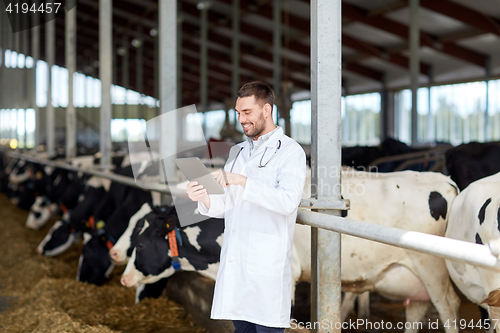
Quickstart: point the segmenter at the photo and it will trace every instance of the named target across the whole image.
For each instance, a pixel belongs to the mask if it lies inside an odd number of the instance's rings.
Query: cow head
[[[79,281],[97,285],[102,285],[106,282],[114,266],[108,255],[109,248],[107,247],[108,240],[104,234],[98,230],[92,230],[91,233],[84,233],[84,246],[79,261],[77,275],[77,280]]]
[[[168,233],[173,230],[178,224],[178,219],[174,207],[159,213],[153,212],[147,215],[137,223],[133,236],[135,245],[132,252],[130,260],[121,279],[121,283],[127,287],[133,287],[140,283],[147,284],[156,282],[162,278],[172,275],[175,271],[171,264],[170,247]]]
[[[69,223],[61,221],[57,221],[51,228],[46,236],[37,248],[36,251],[39,255],[49,256],[55,256],[60,254],[67,250],[76,240],[77,238]]]
[[[38,196],[35,200],[34,204],[31,207],[26,222],[26,227],[37,230],[44,226],[51,217],[53,216],[57,209],[57,204],[50,202],[46,197],[42,196]]]
[[[158,213],[164,210],[170,209],[168,206],[156,207],[151,208],[152,205],[147,202],[129,219],[129,224],[126,230],[113,247],[110,251],[109,255],[114,264],[119,265],[125,265],[128,261],[130,257],[135,246],[137,236],[141,229],[137,226],[137,222],[152,211]]]

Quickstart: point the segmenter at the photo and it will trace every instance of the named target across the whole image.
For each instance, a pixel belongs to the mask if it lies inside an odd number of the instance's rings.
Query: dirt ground
[[[177,304],[165,298],[144,301],[134,305],[135,289],[126,289],[118,282],[124,267],[116,267],[112,273],[110,281],[101,287],[75,281],[79,257],[82,245],[76,243],[68,252],[53,258],[36,256],[35,250],[55,220],[49,221],[46,226],[39,231],[30,230],[24,226],[28,213],[11,204],[4,194],[0,194],[0,312],[0,332],[73,332],[77,333],[98,332],[106,333],[117,332],[131,333],[152,332],[175,332],[198,333],[207,331],[195,325],[191,317]]]
[[[178,304],[165,298],[146,300],[134,305],[135,289],[126,289],[118,282],[124,267],[115,267],[109,282],[100,287],[75,281],[77,266],[82,244],[76,244],[68,251],[59,256],[52,258],[36,256],[35,250],[55,220],[51,220],[39,231],[28,230],[24,225],[28,213],[11,204],[4,194],[0,194],[0,332],[76,332],[92,332],[109,333],[113,332],[136,333],[148,332],[152,333],[175,332],[183,333],[206,332],[203,328],[196,325],[190,315]],[[372,323],[390,322],[395,325],[399,322],[404,322],[404,307],[401,302],[393,302],[374,294],[371,297],[371,315],[369,319]],[[459,316],[468,322],[472,319],[477,323],[479,312],[475,306],[463,298]],[[427,315],[421,332],[444,332],[442,325],[437,329],[429,325],[439,319],[437,313],[433,307]],[[344,329],[343,332],[403,332],[394,328],[390,330],[365,327],[355,329]],[[459,331],[469,333],[484,331],[477,328],[468,328]],[[306,329],[287,330],[285,332],[310,332]],[[356,317],[352,315],[350,319],[356,322]]]

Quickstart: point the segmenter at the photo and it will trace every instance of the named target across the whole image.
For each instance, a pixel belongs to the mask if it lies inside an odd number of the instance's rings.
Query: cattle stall
[[[342,115],[341,96],[347,94],[352,82],[355,91],[373,90],[373,82],[361,82],[356,75],[381,83],[380,138],[391,135],[396,124],[404,121],[388,100],[388,87],[411,88],[410,141],[418,144],[417,91],[422,84],[420,76],[424,73],[429,79],[429,116],[431,112],[430,86],[444,61],[432,66],[421,60],[420,46],[485,69],[486,99],[483,124],[477,119],[476,129],[483,127],[487,139],[492,138],[488,92],[493,57],[454,43],[461,38],[475,38],[483,29],[498,36],[498,21],[473,10],[464,23],[476,29],[436,37],[419,29],[419,6],[442,13],[447,11],[430,1],[385,2],[376,10],[361,9],[351,1],[311,0],[291,0],[296,14],[288,12],[290,3],[279,1],[211,1],[137,1],[81,0],[78,15],[76,9],[33,30],[33,62],[40,57],[40,32],[44,33],[44,55],[49,68],[45,96],[47,104],[43,111],[35,105],[36,122],[35,143],[45,140],[45,153],[52,158],[57,154],[57,141],[65,141],[65,156],[68,161],[76,156],[78,137],[77,122],[84,123],[96,133],[92,142],[99,146],[99,168],[87,168],[50,160],[37,154],[9,153],[11,159],[44,166],[29,175],[23,174],[14,180],[20,182],[22,177],[35,177],[45,167],[108,180],[125,192],[130,187],[163,194],[160,205],[154,205],[149,198],[143,199],[150,209],[170,203],[171,196],[182,196],[183,190],[166,185],[165,174],[176,174],[172,159],[161,160],[157,168],[163,181],[153,183],[109,172],[114,166],[111,139],[111,124],[114,113],[111,91],[119,76],[124,87],[139,91],[137,118],[146,119],[144,107],[145,91],[157,97],[150,113],[159,113],[157,146],[160,157],[175,156],[183,134],[179,133],[183,119],[175,112],[182,105],[198,103],[202,113],[224,100],[226,115],[224,129],[235,132],[236,114],[230,125],[228,94],[233,99],[241,82],[263,77],[274,85],[285,132],[290,135],[291,94],[299,88],[311,90],[311,195],[301,201],[297,222],[309,227],[311,291],[300,296],[293,317],[317,323],[333,323],[333,327],[313,327],[312,332],[351,332],[351,326],[335,325],[342,322],[341,238],[348,235],[392,246],[500,272],[499,251],[497,243],[474,244],[411,230],[404,230],[345,217],[352,207],[337,189],[349,178],[341,172]],[[43,224],[31,233],[20,229],[5,208],[1,240],[6,249],[0,277],[22,306],[11,312],[0,313],[0,324],[26,331],[133,332],[232,332],[231,323],[208,320],[214,281],[189,271],[171,276],[160,300],[139,299],[141,293],[118,287],[123,281],[109,269],[104,270],[110,282],[102,287],[88,286],[70,280],[72,265],[78,264],[79,275],[88,239],[84,238],[83,243],[70,239],[64,245],[77,245],[56,260],[34,257],[36,243],[45,243],[42,234],[53,231]],[[7,107],[29,107],[28,99],[35,104],[34,70],[22,70],[23,86],[18,92],[11,88],[21,75],[21,68],[6,68],[3,49],[9,48],[9,54],[28,54],[28,31],[8,34],[8,18],[0,13],[0,97]],[[85,73],[100,78],[100,109],[93,109],[82,122],[73,104],[73,79],[78,65],[85,64]],[[357,20],[377,29],[387,27],[408,46],[410,57],[402,45],[381,48],[351,37],[356,28],[344,35],[342,12],[348,17],[346,25]],[[62,120],[53,106],[52,65],[61,64],[61,45],[64,45],[69,80],[65,132],[55,125]],[[387,311],[374,311],[377,322],[388,320],[394,323],[418,317],[426,308],[407,303],[405,307],[377,296],[372,297],[375,306]],[[436,163],[432,170],[446,171],[446,147],[395,157],[384,157],[373,163],[389,163],[412,157],[398,167],[403,169],[413,163]],[[347,46],[406,69],[410,75],[403,79],[396,73],[374,70],[361,63],[367,55],[342,54],[342,43]],[[116,237],[105,230],[104,219],[88,220],[92,230],[90,241],[112,243]],[[430,215],[442,225],[447,216],[433,202],[446,202],[440,192],[433,191],[425,197]],[[442,331],[442,312],[433,310],[421,332]],[[15,128],[7,136],[11,143],[23,140],[26,149],[26,123],[22,133],[16,110]],[[386,13],[400,9],[409,13],[408,27],[388,17]],[[415,285],[423,283],[396,264],[389,269]],[[442,0],[456,11],[455,20],[465,17],[461,0]],[[39,200],[45,210],[31,215],[60,208],[63,221],[68,207]],[[364,281],[355,279],[344,286],[348,293],[363,285]],[[126,207],[117,203],[135,203],[128,196],[113,197],[122,212]],[[170,237],[190,240],[193,235],[183,229]],[[1,196],[2,207],[13,207],[16,219],[27,219]],[[298,15],[306,5],[310,11],[309,21]],[[262,17],[274,20],[265,30],[259,23]],[[141,133],[150,155],[150,133]],[[80,189],[82,184],[64,176],[60,178]],[[126,103],[120,110],[129,119],[131,109]],[[441,83],[451,81],[449,73],[441,72]],[[342,77],[343,69],[356,73],[347,80]],[[0,309],[13,300],[0,296]],[[231,6],[232,15],[215,13]],[[77,52],[77,41],[86,47],[85,52]],[[144,228],[145,215],[134,221]],[[77,29],[77,19],[84,22],[86,29]],[[463,74],[469,80],[478,76],[474,67],[472,76]],[[308,45],[299,40],[309,33]],[[462,311],[459,318],[470,318],[470,314]],[[307,316],[297,310],[299,306],[306,308]],[[158,223],[164,229],[171,228],[169,223]],[[231,47],[231,56],[220,51]],[[227,31],[212,29],[219,24]],[[206,112],[202,126],[207,130]],[[408,307],[414,311],[412,318],[408,316]],[[440,321],[438,329],[429,324]],[[385,331],[365,327],[365,331]],[[115,43],[118,34],[124,42]],[[282,21],[290,25],[284,31]],[[292,328],[286,331],[310,331]],[[135,65],[129,63],[130,52]],[[129,82],[132,71],[134,86]],[[64,33],[58,30],[63,22]],[[2,126],[1,139],[6,134]]]

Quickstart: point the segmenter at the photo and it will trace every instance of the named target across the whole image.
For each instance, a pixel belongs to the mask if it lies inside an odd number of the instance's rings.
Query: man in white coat
[[[234,333],[259,332],[283,332],[285,327],[290,327],[291,295],[291,267],[292,245],[297,212],[306,178],[306,160],[304,151],[299,144],[284,134],[283,129],[274,125],[272,114],[274,100],[274,93],[270,87],[262,82],[251,82],[246,84],[239,90],[235,108],[239,120],[248,139],[232,148],[224,170],[212,174],[225,189],[225,193],[218,195],[208,195],[206,189],[196,182],[189,182],[187,192],[192,201],[198,201],[199,213],[212,217],[225,218],[225,229],[212,307],[211,318],[233,320],[236,329]]]

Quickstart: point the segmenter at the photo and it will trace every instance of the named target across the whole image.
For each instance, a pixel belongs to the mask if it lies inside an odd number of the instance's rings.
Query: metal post
[[[37,62],[40,57],[40,35],[39,16],[34,14],[34,26],[31,30],[32,34],[31,39],[31,53],[33,60],[33,66],[35,73],[37,68]],[[32,97],[32,105],[35,112],[35,148],[41,144],[41,136],[43,129],[42,130],[41,114],[38,106],[36,102],[36,89],[33,90]],[[37,83],[34,83],[35,88]],[[36,74],[34,76],[36,79]]]
[[[201,15],[200,54],[200,94],[201,112],[207,112],[208,88],[208,23],[208,14],[209,2],[203,2],[198,4],[198,7],[201,11]],[[206,133],[206,121],[203,122],[204,129],[204,133]]]
[[[0,17],[0,74],[5,66],[4,61],[5,48],[4,43],[5,45],[4,30],[4,21],[8,20],[3,15],[3,9],[2,11],[3,6],[1,4],[0,7],[0,12],[1,10]],[[0,105],[1,109],[2,105]]]
[[[311,91],[312,113],[312,167],[311,192],[314,197],[319,199],[340,200],[341,136],[341,0],[311,0]],[[341,323],[340,306],[341,302],[340,255],[340,234],[312,227],[311,242],[312,249],[311,272],[311,322],[320,322],[324,320],[335,323]],[[319,327],[316,332],[340,332],[340,329]],[[328,214],[339,216],[340,211],[322,211]]]
[[[273,0],[273,86],[274,92],[277,97],[281,95],[281,83],[282,79],[281,62],[282,25],[281,18],[282,4],[282,0]],[[289,133],[286,134],[289,135]]]
[[[21,23],[19,19],[15,21],[16,29],[17,33],[13,33],[14,43],[14,49],[18,54],[20,53],[21,41],[21,34],[20,29]]]
[[[46,22],[45,35],[45,52],[47,63],[48,70],[47,81],[47,95],[46,118],[46,134],[45,138],[46,142],[46,150],[49,156],[53,156],[55,153],[55,111],[52,105],[52,68],[55,62],[55,19]]]
[[[76,45],[77,31],[76,19],[77,15],[77,6],[66,12],[65,39],[65,52],[66,66],[68,70],[68,105],[66,115],[66,158],[68,159],[76,156],[76,144],[77,136],[76,109],[73,102],[73,92],[74,88],[73,81],[73,77],[76,67],[77,43]]]
[[[433,128],[434,124],[432,113],[431,96],[431,91],[433,83],[433,68],[431,68],[429,72],[428,91],[428,104],[427,125],[427,141],[432,142],[436,140],[433,137],[434,132]]]
[[[138,113],[139,111],[138,117],[144,118],[143,112],[143,37],[142,32],[143,34],[143,29],[142,25],[138,26],[139,35],[138,40],[139,38],[140,44],[136,49],[136,89],[140,96],[138,108]]]
[[[3,77],[4,67],[5,69],[4,56],[5,52],[4,23],[7,19],[2,15],[5,15],[3,9],[3,5],[0,4],[0,78]],[[0,139],[4,139],[4,130],[3,130],[6,122],[4,120],[4,116],[5,112],[3,109],[3,101],[0,101]],[[1,88],[1,83],[0,86]]]
[[[492,141],[491,130],[489,115],[489,83],[491,75],[491,59],[492,58],[488,57],[485,66],[485,73],[486,95],[485,107],[484,118],[484,132],[485,134],[484,141]]]
[[[121,69],[122,73],[122,83],[124,88],[126,89],[124,101],[124,115],[125,119],[128,119],[128,109],[127,92],[129,88],[129,52],[128,35],[124,34],[122,38],[122,46],[125,50],[125,52],[122,59],[122,65]]]
[[[384,75],[382,81],[382,87],[380,95],[381,99],[380,125],[380,142],[382,142],[389,137],[388,132],[389,134],[389,118],[388,99],[387,82],[386,75]]]
[[[109,170],[111,166],[111,136],[110,129],[112,114],[111,96],[112,62],[112,0],[99,0],[99,76],[102,86],[102,95],[100,113],[100,150],[102,155],[101,160],[101,168],[105,170]]]
[[[232,88],[232,97],[235,98],[240,87],[240,0],[233,0],[232,9],[232,82],[231,80]]]
[[[183,20],[181,7],[179,5],[177,8],[177,52],[176,50],[177,58],[177,74],[178,72],[177,79],[177,107],[182,107],[182,39],[183,41],[182,28]],[[181,124],[179,128],[181,128],[182,123],[182,119],[180,118],[176,120]]]
[[[24,108],[23,115],[24,120],[23,123],[24,132],[23,139],[23,149],[26,150],[27,148],[27,142],[26,119],[26,111],[30,106],[28,95],[28,70],[26,67],[26,61],[29,51],[29,32],[26,28],[22,33],[22,49],[24,56],[23,84],[23,110]]]
[[[419,4],[420,0],[410,0],[410,34],[409,38],[410,44],[410,70],[411,82],[412,98],[411,121],[411,139],[412,145],[418,144],[418,125],[417,92],[419,85],[420,57],[419,53],[420,43],[419,18]]]
[[[159,93],[158,88],[159,84],[158,65],[158,16],[157,14],[155,18],[156,26],[156,31],[157,31],[155,36],[153,36],[154,39],[153,44],[154,48],[153,57],[153,85],[154,83],[153,91],[154,97],[159,99]]]
[[[160,106],[161,114],[164,114],[177,108],[177,74],[177,30],[178,26],[177,19],[177,1],[167,0],[160,0],[159,5],[159,43],[160,55],[159,60],[160,70]],[[174,112],[168,119],[173,121],[169,124],[165,116],[161,117],[160,145],[160,156],[164,157],[169,156],[174,156],[177,152],[177,122],[176,115]],[[169,159],[163,166],[166,170],[168,174],[175,174],[175,166],[173,159]],[[162,200],[166,201],[166,197]]]

